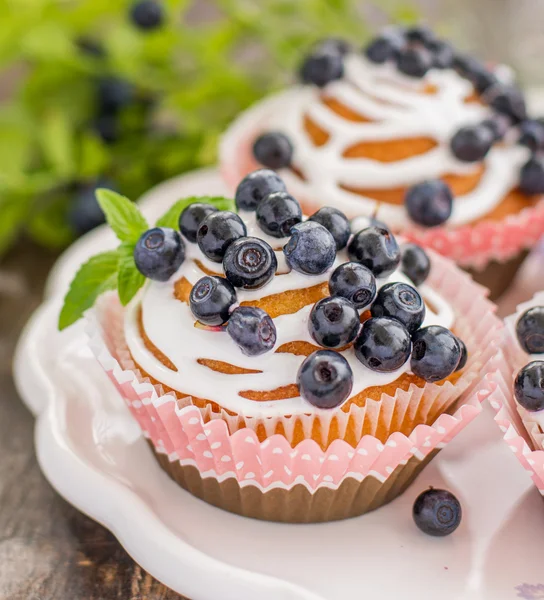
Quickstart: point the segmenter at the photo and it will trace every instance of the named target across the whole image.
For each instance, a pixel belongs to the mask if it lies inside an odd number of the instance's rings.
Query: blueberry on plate
[[[544,353],[544,306],[535,306],[525,311],[518,320],[516,326],[516,332],[517,338],[523,350],[529,354],[539,354]]]
[[[511,118],[515,123],[519,123],[527,118],[527,109],[525,99],[521,90],[516,85],[505,85],[499,83],[486,92],[486,97],[489,96],[489,103],[497,112],[504,114]]]
[[[524,408],[531,412],[536,412],[544,410],[544,361],[533,361],[521,369],[516,378],[514,385],[514,391],[517,402]]]
[[[137,269],[147,278],[157,281],[166,281],[179,269],[185,258],[185,246],[180,234],[176,230],[168,228],[153,228],[143,233],[136,244],[134,251],[134,259]]]
[[[520,132],[519,143],[524,146],[525,146],[531,150],[531,152],[535,152],[544,148],[544,124],[536,120],[531,120],[529,119],[524,121],[520,125]]]
[[[259,227],[267,234],[275,238],[283,238],[290,235],[291,228],[302,221],[302,210],[297,200],[292,196],[285,192],[278,191],[267,195],[258,205],[256,211],[256,217]]]
[[[352,262],[357,262],[365,266],[373,273],[375,277],[386,277],[395,271],[400,262],[400,250],[397,241],[393,235],[389,230],[376,226],[371,226],[361,231],[354,236],[348,246],[348,253],[349,257]]]
[[[257,356],[272,350],[276,342],[277,337],[276,328],[272,319],[264,310],[256,307],[240,306],[235,309],[231,314],[226,328],[227,332],[233,340],[240,348],[243,353],[248,356]]]
[[[419,495],[414,504],[413,509],[413,518],[417,526],[422,532],[432,536],[441,537],[449,535],[455,531],[461,523],[462,515],[462,509],[460,503],[456,497],[449,491],[431,488]]]
[[[222,262],[226,251],[230,244],[238,239],[247,235],[246,227],[240,217],[234,213],[229,211],[218,211],[210,214],[203,220],[197,232],[197,243],[202,252],[211,260],[218,263]]]
[[[533,156],[521,169],[519,187],[522,192],[528,195],[544,194],[544,163],[541,157]]]
[[[253,290],[259,289],[265,285],[274,277],[277,267],[277,261],[275,253],[267,242],[253,237],[243,237],[235,241],[228,247],[223,260],[223,266],[226,278],[236,287]]]
[[[318,275],[327,271],[334,263],[336,256],[336,243],[330,232],[317,222],[307,221],[296,225],[291,230],[291,237],[283,249],[287,264],[293,269],[307,275]]]
[[[302,364],[298,372],[297,381],[301,397],[314,406],[323,409],[333,409],[344,403],[350,396],[353,385],[353,373],[348,361],[339,353],[329,350],[319,350],[309,355]]]
[[[374,300],[376,296],[376,280],[372,272],[366,266],[353,262],[348,262],[337,267],[332,274],[329,283],[329,289],[331,296],[339,296],[347,299],[358,309],[366,309]]]
[[[397,59],[397,67],[399,71],[411,77],[420,78],[424,77],[427,73],[434,65],[434,61],[432,53],[424,47],[409,47],[399,52]]]
[[[464,342],[458,337],[457,340],[461,350],[461,354],[459,362],[456,369],[455,370],[456,372],[462,370],[465,366],[467,362],[468,358],[468,351],[466,346]]]
[[[387,317],[371,318],[364,322],[360,333],[354,344],[356,356],[361,363],[373,371],[382,372],[391,372],[395,371],[404,365],[410,357],[411,345],[410,334],[404,325],[397,320]]]
[[[293,153],[293,147],[291,142],[285,134],[278,132],[270,132],[260,135],[255,141],[253,147],[253,153],[256,160],[265,167],[272,169],[278,169],[290,166]]]
[[[483,160],[491,148],[496,138],[490,128],[480,123],[480,124],[463,127],[456,132],[451,141],[450,145],[453,155],[459,160],[463,162],[475,162]]]
[[[218,210],[214,205],[203,203],[195,203],[188,206],[181,212],[179,220],[179,228],[181,232],[189,242],[196,243],[197,239],[197,233],[200,226],[206,217],[213,213],[218,212]]]
[[[334,45],[323,45],[315,48],[310,55],[306,57],[301,67],[300,74],[302,81],[307,84],[312,84],[320,87],[324,87],[331,82],[342,78],[344,74],[344,64],[343,55]]]
[[[425,282],[431,270],[431,263],[428,255],[422,247],[412,243],[406,243],[401,248],[401,271],[411,280],[414,285],[419,286]]]
[[[139,0],[133,4],[130,10],[130,16],[134,24],[141,30],[148,31],[158,28],[162,25],[164,18],[164,10],[161,4],[156,0]]]
[[[235,290],[231,283],[226,279],[218,276],[205,276],[198,281],[191,290],[189,304],[194,317],[203,324],[214,326],[221,325],[228,321],[232,307],[236,304],[237,299]]]
[[[414,374],[428,382],[434,383],[443,380],[452,374],[457,368],[461,359],[461,347],[457,339],[452,332],[441,326],[433,325],[417,330],[412,338],[413,345],[411,359],[411,369]]]
[[[329,207],[324,207],[311,216],[309,220],[317,222],[326,228],[332,235],[336,243],[336,248],[338,252],[346,247],[351,235],[350,223],[346,216],[342,212],[335,208]]]
[[[440,180],[431,180],[412,186],[407,192],[404,200],[406,209],[411,220],[416,223],[425,227],[434,227],[443,224],[450,218],[453,208],[453,195],[448,185]]]
[[[396,30],[389,30],[391,31],[386,31],[376,38],[372,40],[364,50],[365,56],[372,62],[378,64],[382,64],[387,62],[396,58],[405,44],[405,40],[402,34]]]
[[[287,192],[286,187],[283,181],[276,172],[269,169],[260,169],[249,174],[241,181],[237,188],[235,195],[235,200],[238,210],[255,211],[259,203],[268,195],[275,192]]]
[[[405,283],[394,282],[384,285],[378,292],[371,309],[372,317],[389,317],[398,320],[405,326],[409,333],[413,334],[420,327],[424,320],[425,316],[425,305],[421,296],[415,288]]]
[[[309,332],[313,339],[321,346],[328,348],[340,348],[348,345],[354,341],[360,329],[360,324],[359,313],[353,304],[347,299],[340,297],[329,297],[321,300],[314,305],[310,314],[309,321]]]

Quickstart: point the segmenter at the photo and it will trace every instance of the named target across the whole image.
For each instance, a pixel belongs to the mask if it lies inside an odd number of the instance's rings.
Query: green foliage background
[[[322,36],[341,35],[361,45],[369,34],[362,13],[369,4],[374,4],[393,21],[413,21],[416,16],[408,3],[395,0],[368,2],[353,0],[214,0],[206,5],[211,17],[199,18],[199,0],[161,0],[167,12],[166,23],[160,29],[146,33],[135,28],[128,18],[129,0],[0,0],[0,71],[3,79],[15,84],[0,108],[0,254],[6,251],[23,232],[46,247],[63,247],[75,237],[66,218],[78,186],[104,176],[112,180],[120,192],[134,199],[160,180],[214,162],[218,137],[231,119],[240,111],[270,91],[291,81],[305,49]],[[123,112],[121,122],[122,134],[114,144],[106,144],[91,125],[96,111],[96,80],[108,74],[128,80],[135,86],[137,101]],[[82,52],[77,42],[83,38],[96,41],[106,50],[103,58]]]

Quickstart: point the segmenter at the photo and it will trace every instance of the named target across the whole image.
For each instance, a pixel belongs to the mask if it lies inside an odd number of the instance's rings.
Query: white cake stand
[[[36,415],[36,449],[40,465],[52,485],[73,505],[111,530],[130,555],[146,570],[169,587],[194,600],[452,600],[533,600],[544,598],[544,571],[541,547],[544,536],[544,502],[504,441],[488,409],[439,455],[401,498],[374,513],[353,520],[317,525],[282,525],[255,521],[228,514],[199,501],[171,482],[156,464],[133,419],[86,346],[86,337],[81,323],[59,334],[55,325],[62,295],[77,266],[88,256],[115,243],[112,233],[102,228],[80,240],[60,260],[50,277],[46,300],[29,323],[20,341],[15,360],[15,378],[22,398]],[[435,539],[418,532],[411,519],[411,507],[416,496],[429,485],[448,488],[460,497],[465,512],[461,527],[449,538]],[[162,184],[143,199],[142,205],[151,222],[178,197],[191,194],[220,194],[223,190],[217,171],[202,171]]]

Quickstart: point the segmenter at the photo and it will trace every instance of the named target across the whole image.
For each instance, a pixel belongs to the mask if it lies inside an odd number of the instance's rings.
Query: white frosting
[[[193,285],[206,274],[194,263],[195,258],[211,271],[222,273],[222,265],[207,260],[196,244],[187,243],[187,258],[176,274],[166,283],[149,281],[143,290],[127,308],[125,324],[126,339],[134,360],[150,375],[170,388],[213,401],[231,411],[248,416],[269,416],[307,414],[317,410],[300,397],[276,401],[259,402],[243,398],[239,395],[243,390],[268,391],[295,383],[298,370],[305,357],[271,351],[258,357],[246,357],[226,332],[202,330],[194,327],[195,321],[188,304],[174,298],[173,284],[183,276]],[[293,271],[288,275],[277,275],[262,289],[255,291],[237,290],[238,301],[255,300],[290,290],[304,289],[329,280],[332,269],[348,260],[346,251],[338,253],[335,264],[329,271],[319,276],[309,276]],[[315,344],[308,331],[308,320],[312,305],[307,305],[295,314],[283,315],[274,319],[277,332],[276,348],[290,341],[305,341]],[[349,362],[354,374],[353,395],[371,386],[382,386],[394,381],[410,368],[409,360],[401,369],[391,373],[377,373],[364,366],[356,358],[352,348],[342,353]],[[429,287],[424,285],[419,288],[422,295],[437,310],[436,314],[427,307],[424,325],[439,324],[445,327],[451,327],[454,317],[451,307]],[[225,362],[243,368],[261,371],[261,373],[236,375],[220,373],[198,363],[197,359],[209,359]],[[140,335],[137,317],[141,306],[144,331],[151,341],[177,367],[177,372],[163,365],[146,347]],[[250,213],[243,213],[249,235],[254,234],[269,241],[274,248],[281,248],[287,241],[269,238],[256,228],[254,216]],[[380,287],[390,281],[410,281],[397,270],[391,277],[377,281]],[[282,250],[276,251],[279,267],[278,272],[287,272]]]
[[[293,164],[303,172],[306,182],[296,178],[296,185],[302,188],[309,199],[323,205],[333,205],[350,215],[374,215],[396,229],[402,229],[408,218],[403,206],[384,203],[343,189],[341,185],[362,189],[388,189],[406,186],[447,174],[470,174],[480,166],[458,161],[449,150],[449,141],[460,127],[480,122],[491,115],[489,108],[476,102],[464,102],[473,91],[472,85],[452,70],[431,70],[423,81],[404,76],[392,64],[376,65],[366,60],[362,54],[352,54],[346,57],[344,78],[327,85],[325,94],[373,121],[360,123],[346,120],[322,103],[322,91],[314,86],[296,87],[264,103],[255,112],[256,127],[283,132],[292,140],[294,148]],[[529,150],[518,145],[495,145],[485,160],[486,172],[473,192],[456,198],[453,213],[447,225],[458,226],[485,216],[518,184],[520,167],[529,159]],[[439,144],[428,152],[399,161],[386,163],[362,158],[346,158],[342,155],[348,148],[361,142],[429,137]],[[316,147],[304,129],[305,114],[331,136],[325,145]],[[437,94],[420,93],[422,83],[437,87]],[[294,181],[295,175],[284,169],[281,174],[287,182]]]

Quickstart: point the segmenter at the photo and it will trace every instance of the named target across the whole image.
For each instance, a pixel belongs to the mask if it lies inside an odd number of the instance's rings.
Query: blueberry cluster
[[[516,332],[517,338],[523,350],[532,355],[542,355],[542,360],[534,360],[520,370],[515,380],[514,391],[516,399],[520,405],[530,412],[544,411],[544,306],[536,306],[527,310],[521,315],[516,324]]]

